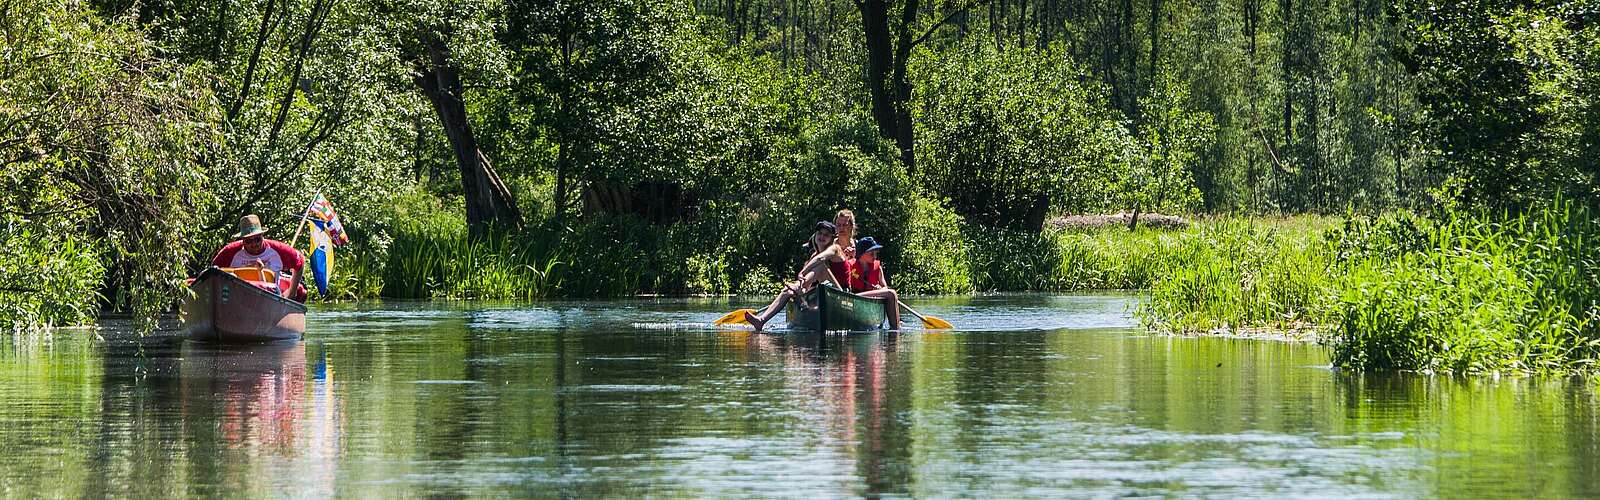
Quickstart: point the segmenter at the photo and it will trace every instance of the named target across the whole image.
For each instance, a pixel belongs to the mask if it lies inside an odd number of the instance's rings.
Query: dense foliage
[[[1594,244],[1600,225],[1591,209],[1557,202],[1509,219],[1488,214],[1457,214],[1436,223],[1354,222],[1352,233],[1381,234],[1376,243],[1343,255],[1343,275],[1338,281],[1336,364],[1357,368],[1397,368],[1462,372],[1497,371],[1524,372],[1595,370],[1594,362],[1600,354],[1600,248]]]
[[[323,192],[344,214],[354,244],[340,252],[334,297],[517,297],[766,292],[794,272],[809,225],[848,206],[860,216],[861,233],[882,240],[891,282],[909,293],[1150,287],[1152,324],[1172,329],[1331,327],[1341,336],[1341,362],[1352,365],[1455,369],[1528,369],[1506,359],[1588,360],[1593,283],[1591,255],[1568,239],[1593,237],[1581,220],[1600,207],[1599,25],[1594,2],[1149,0],[1024,0],[953,2],[914,0],[471,0],[326,0],[134,1],[0,0],[0,60],[0,324],[85,323],[102,307],[126,309],[145,321],[166,309],[242,214],[256,213],[284,240],[313,193]],[[1322,238],[1322,217],[1208,222],[1178,234],[1139,228],[1140,213],[1206,214],[1361,213],[1398,209],[1414,230],[1386,243],[1358,217]],[[1067,213],[1131,211],[1130,231],[1054,229],[1049,221]],[[1419,293],[1441,279],[1460,282],[1445,295]],[[1438,297],[1427,303],[1392,304],[1396,296]]]
[[[1332,345],[1335,365],[1356,369],[1403,369],[1436,372],[1595,372],[1600,318],[1600,254],[1593,243],[1600,231],[1593,209],[1566,202],[1549,202],[1511,218],[1492,211],[1458,212],[1433,221],[1406,213],[1348,216],[1342,223],[1320,230],[1325,223],[1301,221],[1291,224],[1207,224],[1176,238],[1192,242],[1188,249],[1163,251],[1176,261],[1150,280],[1151,296],[1139,312],[1153,327],[1181,332],[1266,332],[1315,336]]]

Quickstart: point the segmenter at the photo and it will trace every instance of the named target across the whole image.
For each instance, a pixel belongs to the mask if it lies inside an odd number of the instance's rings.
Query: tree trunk
[[[1121,0],[1122,11],[1119,23],[1119,34],[1117,43],[1120,48],[1119,61],[1126,64],[1117,70],[1123,73],[1119,79],[1122,84],[1120,89],[1114,88],[1113,91],[1119,106],[1130,121],[1137,124],[1138,107],[1137,102],[1137,57],[1134,28],[1136,23],[1133,0]]]
[[[908,80],[906,67],[913,43],[909,29],[917,15],[918,0],[906,0],[901,13],[902,19],[891,32],[888,0],[864,0],[860,6],[867,50],[867,81],[872,100],[872,113],[881,137],[894,140],[899,151],[902,164],[908,171],[914,171],[914,133],[909,110],[912,87]]]
[[[439,33],[423,28],[422,38],[426,52],[426,61],[415,80],[433,105],[452,148],[460,171],[468,225],[474,238],[485,235],[492,226],[520,230],[522,226],[522,218],[511,194],[495,172],[487,157],[479,150],[462,97],[463,90],[458,70],[448,63],[448,50]]]
[[[554,201],[554,221],[557,227],[564,227],[568,194],[568,173],[570,169],[571,159],[570,146],[564,134],[560,134],[564,137],[558,138],[558,153],[556,165],[556,181]]]
[[[1034,234],[1043,232],[1044,223],[1049,211],[1049,197],[1040,195],[1034,197],[1023,223],[1024,230]]]
[[[867,52],[867,84],[872,102],[872,115],[882,138],[897,138],[897,121],[894,114],[894,104],[889,82],[894,52],[889,28],[887,0],[865,0],[860,5]]]
[[[1161,5],[1161,0],[1150,0],[1150,36],[1151,50],[1149,64],[1149,73],[1150,81],[1154,84],[1157,74],[1160,49],[1159,40],[1160,42],[1159,28]]]
[[[576,121],[572,114],[573,91],[570,82],[565,82],[557,88],[558,106],[558,119],[554,128],[558,150],[556,169],[556,183],[554,197],[554,222],[557,228],[565,227],[570,187],[570,175],[574,158],[572,150],[576,134],[572,133],[571,128]],[[572,68],[573,36],[571,32],[564,32],[556,41],[559,45],[558,49],[561,55],[561,74],[570,76]],[[730,0],[730,16],[732,12],[733,0]]]
[[[1250,104],[1250,132],[1260,135],[1260,115],[1257,102],[1260,98],[1259,86],[1259,61],[1257,57],[1257,25],[1259,17],[1259,0],[1246,0],[1244,11],[1244,26],[1248,39],[1248,52],[1250,72],[1249,81],[1246,85]],[[1259,172],[1257,162],[1258,154],[1253,148],[1247,156],[1247,180],[1250,192],[1252,209],[1259,209],[1261,205],[1259,197],[1260,185]]]
[[[918,14],[919,2],[915,0],[905,0],[901,21],[896,28],[897,45],[893,62],[893,72],[894,98],[893,107],[897,128],[895,139],[900,152],[902,166],[912,175],[916,175],[914,152],[914,126],[910,113],[910,104],[913,88],[908,79],[907,68],[914,44],[910,27],[915,26]]]

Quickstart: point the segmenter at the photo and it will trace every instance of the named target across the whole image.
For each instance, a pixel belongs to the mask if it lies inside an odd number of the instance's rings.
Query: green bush
[[[87,323],[95,318],[101,297],[97,290],[105,271],[98,252],[89,244],[64,231],[52,231],[32,225],[16,217],[7,216],[0,220],[0,241],[7,242],[0,246],[0,329],[10,330]]]
[[[918,195],[911,203],[911,208],[900,242],[889,241],[884,243],[898,247],[899,259],[886,261],[886,266],[897,271],[890,279],[893,286],[903,293],[943,294],[964,293],[974,290],[966,242],[961,232],[965,225],[963,218],[937,200]]]
[[[1046,57],[1032,57],[1028,51],[1006,51],[975,37],[968,38],[948,51],[918,52],[909,71],[917,86],[911,112],[917,128],[916,173],[923,187],[948,199],[945,204],[977,225],[1037,231],[1050,210],[1087,210],[1104,208],[1112,181],[1108,176],[1140,155],[1136,141],[1119,121],[1125,118],[1108,105],[1106,88],[1087,77],[1060,45],[1045,49]],[[981,271],[1006,271],[986,264],[977,265]],[[985,278],[979,272],[973,276],[981,282]]]
[[[1182,234],[1160,229],[1142,228],[1134,232],[1117,227],[1077,231],[1062,231],[1056,235],[1057,254],[1060,259],[1053,281],[1056,290],[1104,290],[1108,289],[1129,290],[1147,288],[1158,277],[1184,260],[1175,254],[1180,250],[1190,248],[1182,245]]]
[[[1197,229],[1184,233],[1166,253],[1168,261],[1150,285],[1150,298],[1140,305],[1139,315],[1152,328],[1177,332],[1197,332],[1217,329],[1264,328],[1283,330],[1311,329],[1323,324],[1335,285],[1329,246],[1321,239],[1315,219],[1298,218],[1279,223],[1233,220],[1197,224]]]
[[[684,284],[684,288],[687,293],[697,295],[716,295],[729,293],[732,289],[730,285],[727,262],[720,254],[697,254],[689,257],[686,263],[687,278]]]
[[[772,294],[779,290],[781,285],[779,277],[764,267],[758,267],[745,273],[739,281],[738,294],[763,296]]]
[[[1061,262],[1055,240],[1048,235],[1002,229],[968,228],[966,241],[973,284],[979,291],[1010,291],[1051,290],[1056,288],[1052,278],[1058,275],[1057,267]]]

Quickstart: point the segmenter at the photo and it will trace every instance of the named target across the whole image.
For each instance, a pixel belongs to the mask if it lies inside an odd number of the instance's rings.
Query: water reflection
[[[284,455],[294,453],[295,433],[301,428],[298,421],[302,415],[301,400],[306,382],[305,343],[293,342],[253,346],[220,346],[190,342],[183,345],[180,366],[182,418],[185,423],[203,422],[205,427],[217,427],[222,441],[231,447],[247,445]]]
[[[850,335],[762,334],[691,326],[715,318],[727,304],[683,301],[575,302],[520,309],[506,305],[390,306],[377,310],[344,309],[314,316],[310,342],[240,348],[187,343],[174,337],[58,335],[0,343],[0,492],[30,496],[691,496],[1369,496],[1591,496],[1599,494],[1600,426],[1595,390],[1586,381],[1358,375],[1329,371],[1326,351],[1314,345],[1236,340],[1151,337],[1129,328],[1125,297],[1024,297],[930,300],[924,310],[986,331]]]
[[[895,367],[901,334],[889,332],[846,336],[830,334],[749,335],[745,338],[751,349],[783,365],[786,385],[799,399],[794,402],[820,401],[814,414],[829,441],[837,446],[840,453],[856,463],[855,472],[864,484],[841,493],[876,495],[905,492],[909,480],[907,462],[909,456],[906,421],[900,417],[909,409],[907,372]]]
[[[56,475],[47,462],[16,460],[1,469],[26,472],[38,492],[53,492],[66,496],[135,496],[212,495],[242,491],[270,494],[332,494],[341,425],[337,404],[326,378],[308,374],[307,350],[316,348],[300,342],[246,347],[216,346],[190,343],[174,337],[160,336],[146,339],[114,338],[97,346],[104,351],[90,360],[101,366],[98,377],[79,381],[98,388],[95,407],[77,418],[67,433],[77,442],[68,450],[82,454],[66,462],[80,464],[86,474]],[[14,423],[16,415],[0,414],[0,420]],[[0,430],[0,442],[8,442],[13,435]]]

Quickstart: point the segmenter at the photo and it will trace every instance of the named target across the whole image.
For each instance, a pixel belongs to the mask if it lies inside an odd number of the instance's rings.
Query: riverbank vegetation
[[[244,213],[259,213],[278,239],[288,238],[313,192],[331,199],[348,226],[353,245],[339,250],[332,298],[533,298],[676,294],[769,293],[796,268],[806,228],[844,206],[858,212],[862,233],[883,240],[890,279],[906,293],[963,293],[1008,290],[1142,289],[1152,294],[1142,313],[1154,328],[1182,331],[1252,328],[1315,330],[1334,342],[1343,366],[1451,370],[1556,370],[1588,367],[1594,275],[1579,271],[1592,256],[1569,242],[1600,203],[1599,22],[1575,3],[1508,5],[1415,0],[1307,4],[1245,0],[1036,0],[948,2],[917,0],[503,0],[377,2],[316,0],[128,1],[1,0],[0,42],[0,325],[45,325],[89,322],[102,309],[125,310],[147,323],[184,293],[183,287]],[[1061,215],[1131,213],[1127,229],[1051,225]],[[1155,211],[1194,219],[1186,229],[1141,228],[1138,216]]]

